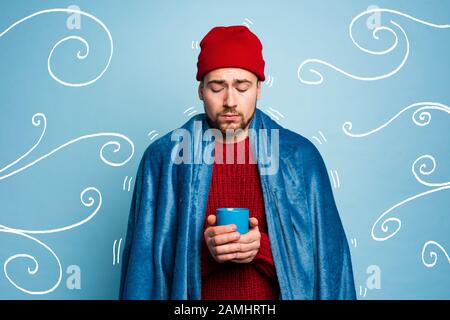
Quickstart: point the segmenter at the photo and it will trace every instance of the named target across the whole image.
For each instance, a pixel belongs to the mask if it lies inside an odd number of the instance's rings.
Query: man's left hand
[[[250,225],[250,229],[246,234],[242,234],[238,240],[234,241],[234,243],[240,243],[240,249],[236,253],[236,258],[229,261],[237,263],[249,263],[254,259],[258,252],[260,247],[260,243],[261,235],[258,226],[258,220],[253,217],[249,219]]]

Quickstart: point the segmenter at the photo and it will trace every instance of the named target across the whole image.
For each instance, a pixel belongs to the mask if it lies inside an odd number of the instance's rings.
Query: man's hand
[[[253,217],[249,219],[250,223],[250,229],[248,233],[241,235],[237,232],[235,232],[237,226],[233,224],[221,226],[215,226],[216,220],[216,215],[209,215],[207,219],[208,226],[204,233],[205,240],[209,250],[215,261],[222,263],[226,261],[231,261],[237,263],[248,263],[252,261],[256,255],[260,247],[260,241],[261,235],[258,228],[258,220]]]

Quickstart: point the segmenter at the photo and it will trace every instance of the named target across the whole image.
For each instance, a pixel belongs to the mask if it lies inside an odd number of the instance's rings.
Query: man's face
[[[200,83],[198,91],[200,99],[204,101],[204,107],[208,122],[211,127],[219,129],[225,135],[227,129],[231,129],[235,130],[239,129],[243,129],[243,136],[246,136],[248,127],[256,108],[256,101],[260,98],[261,82],[257,80],[257,76],[251,72],[240,68],[221,68],[209,72]]]

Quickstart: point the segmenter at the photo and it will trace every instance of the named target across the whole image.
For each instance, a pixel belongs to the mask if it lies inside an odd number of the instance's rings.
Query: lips
[[[224,114],[220,116],[228,120],[233,120],[239,117],[239,115],[237,114]]]

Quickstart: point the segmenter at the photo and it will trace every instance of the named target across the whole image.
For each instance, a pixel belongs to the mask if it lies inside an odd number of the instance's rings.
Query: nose
[[[228,89],[226,92],[224,99],[224,106],[227,108],[232,108],[236,107],[236,99],[235,94],[233,91]]]

